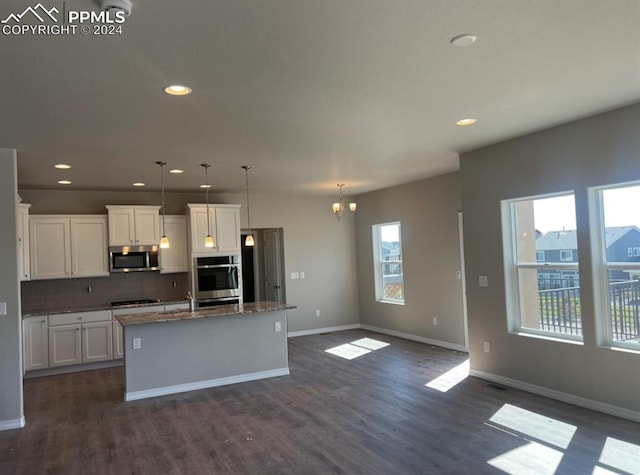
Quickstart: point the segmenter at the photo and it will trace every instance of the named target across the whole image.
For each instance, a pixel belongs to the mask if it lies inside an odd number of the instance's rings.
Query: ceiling
[[[640,2],[636,0],[435,0],[192,0],[188,2],[161,0],[133,0],[133,11],[118,35],[1,35],[0,44],[0,146],[18,149],[19,188],[59,188],[58,179],[70,179],[67,189],[131,190],[133,181],[147,182],[147,189],[159,190],[160,172],[154,161],[163,160],[186,173],[165,176],[167,190],[195,191],[205,179],[200,163],[211,162],[210,179],[213,191],[232,192],[244,189],[244,164],[251,165],[251,191],[336,194],[336,183],[345,183],[345,194],[356,194],[457,170],[459,153],[606,110],[640,101]],[[45,7],[100,11],[96,0],[41,0]],[[2,0],[0,19],[36,4],[38,0]],[[168,97],[161,87],[180,82],[194,88],[187,97]],[[478,35],[475,45],[454,47],[449,39],[464,32]],[[475,126],[459,127],[454,122],[465,117],[478,118]],[[54,170],[54,163],[72,164],[71,171]],[[24,17],[22,23],[38,23]]]

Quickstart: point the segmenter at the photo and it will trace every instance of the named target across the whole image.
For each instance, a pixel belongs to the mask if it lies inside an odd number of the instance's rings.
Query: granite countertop
[[[178,321],[220,317],[234,315],[241,315],[277,311],[296,308],[296,306],[285,304],[280,304],[275,302],[261,301],[237,305],[239,304],[201,308],[193,312],[181,310],[132,314],[115,316],[114,318],[123,326],[144,324],[173,322]]]
[[[107,310],[122,309],[158,306],[180,304],[188,304],[188,300],[178,300],[174,301],[159,301],[150,303],[121,306],[115,307],[109,304],[82,307],[78,307],[59,309],[54,309],[25,312],[22,313],[22,318],[28,317],[70,313],[86,312]]]

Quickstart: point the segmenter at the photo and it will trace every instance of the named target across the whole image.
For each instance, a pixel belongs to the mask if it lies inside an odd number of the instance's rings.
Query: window
[[[543,251],[536,251],[536,261],[539,262],[544,262],[545,260],[545,252]]]
[[[633,250],[633,256],[636,257],[640,256],[640,247],[634,247]]]
[[[640,210],[637,205],[640,200],[640,183],[590,189],[590,206],[592,229],[592,240],[594,244],[594,288],[596,301],[598,340],[601,345],[627,348],[640,350],[640,262],[636,258],[640,249]]]
[[[404,296],[403,273],[401,241],[401,227],[399,222],[372,225],[373,239],[374,265],[376,300],[380,302],[404,304]]]
[[[560,261],[565,262],[569,262],[573,261],[573,251],[571,250],[561,250],[560,253]]]
[[[546,335],[569,340],[582,340],[581,308],[575,211],[574,193],[502,201],[505,280],[509,331],[513,332]],[[544,254],[545,262],[539,261],[540,253]]]

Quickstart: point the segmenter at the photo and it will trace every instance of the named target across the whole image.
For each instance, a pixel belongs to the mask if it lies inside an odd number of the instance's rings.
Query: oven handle
[[[198,265],[197,264],[196,269],[206,269],[219,268],[223,268],[227,267],[231,268],[236,267],[234,268],[239,268],[239,264],[222,264],[220,265]]]

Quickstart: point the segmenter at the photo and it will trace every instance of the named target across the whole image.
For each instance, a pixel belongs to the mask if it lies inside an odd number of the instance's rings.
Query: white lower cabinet
[[[113,343],[111,310],[103,311],[49,315],[49,365],[53,367],[109,360],[113,359]]]
[[[113,355],[112,320],[102,322],[88,323],[82,325],[82,362],[84,363],[109,360],[113,359]]]
[[[123,329],[119,322],[115,321],[112,322],[113,328],[113,359],[120,359],[124,358],[124,346]]]
[[[24,371],[44,369],[49,367],[49,353],[48,349],[49,343],[48,320],[47,316],[42,316],[38,317],[27,317],[22,320],[23,330],[23,367]]]

